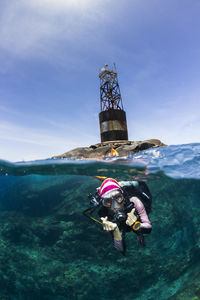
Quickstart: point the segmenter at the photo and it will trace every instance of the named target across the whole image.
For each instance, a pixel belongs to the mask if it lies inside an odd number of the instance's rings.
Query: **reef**
[[[59,155],[54,156],[53,158],[64,158],[85,159],[103,159],[107,157],[111,156],[111,150],[113,149],[117,152],[119,156],[129,156],[137,152],[151,148],[161,147],[162,146],[166,146],[166,144],[162,143],[160,140],[156,139],[148,139],[150,140],[140,141],[112,141],[104,142],[92,145],[88,147],[79,147]]]
[[[114,249],[111,241],[100,225],[92,222],[82,215],[82,211],[88,207],[87,193],[94,193],[100,182],[92,177],[80,176],[36,176],[13,177],[4,193],[0,195],[1,210],[0,215],[0,299],[24,299],[89,300],[118,300],[122,299],[129,300],[151,300],[155,299],[164,300],[200,300],[200,224],[199,217],[200,209],[199,202],[200,186],[198,181],[192,180],[176,180],[158,175],[147,183],[153,195],[153,205],[150,217],[153,225],[153,232],[146,237],[146,248],[142,248],[138,245],[137,236],[133,233],[127,234],[127,256],[123,256]]]

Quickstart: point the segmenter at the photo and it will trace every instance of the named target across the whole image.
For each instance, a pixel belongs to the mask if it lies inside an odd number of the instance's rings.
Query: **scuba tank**
[[[129,198],[134,197],[138,197],[143,204],[148,215],[151,211],[152,203],[152,196],[150,191],[146,183],[142,181],[121,181],[119,183],[125,195],[125,197]]]

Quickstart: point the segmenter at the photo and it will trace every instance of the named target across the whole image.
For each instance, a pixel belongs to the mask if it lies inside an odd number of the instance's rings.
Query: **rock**
[[[128,156],[134,153],[151,148],[161,147],[162,146],[167,146],[159,140],[157,139],[148,139],[150,140],[140,141],[111,141],[95,144],[88,147],[79,147],[64,153],[60,155],[54,156],[53,157],[54,159],[58,158],[62,158],[87,159],[103,159],[110,156],[110,152],[112,148],[116,150],[119,154],[119,156]]]
[[[89,176],[34,176],[20,176],[21,186],[14,176],[12,184],[5,190],[4,199],[8,206],[0,211],[0,300],[6,299],[83,300],[119,300],[123,299],[130,300],[156,299],[161,300],[200,300],[200,232],[199,201],[200,185],[198,180],[182,179],[178,180],[165,176],[156,174],[148,179],[148,186],[153,196],[152,210],[150,217],[153,227],[152,233],[145,236],[146,248],[140,247],[138,243],[137,235],[132,232],[126,233],[127,255],[123,257],[114,247],[112,241],[99,225],[84,217],[81,212],[89,207],[88,192],[95,193],[96,189],[100,182]],[[27,211],[27,196],[34,193],[34,197],[29,198],[29,210]],[[37,213],[34,214],[36,203],[38,207]],[[56,202],[51,200],[57,196]],[[9,200],[14,198],[14,204]],[[46,200],[42,205],[42,199]],[[21,203],[20,208],[17,202]],[[10,180],[8,175],[6,180]]]

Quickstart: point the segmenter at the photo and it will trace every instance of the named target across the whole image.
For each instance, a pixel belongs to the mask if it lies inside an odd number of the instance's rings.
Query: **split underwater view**
[[[95,300],[156,300],[200,300],[200,144],[196,144],[175,145],[145,150],[128,157],[115,157],[102,161],[54,159],[12,163],[1,159],[0,163],[0,299],[14,299]],[[145,235],[146,247],[141,247],[135,234],[129,231],[126,235],[126,257],[115,249],[112,241],[100,224],[85,217],[82,212],[89,207],[88,193],[94,195],[97,187],[101,186],[101,181],[94,176],[101,176],[113,178],[119,181],[145,181],[152,195],[152,208],[149,217],[152,224],[152,230],[150,234]],[[98,214],[94,211],[94,217],[99,220]]]

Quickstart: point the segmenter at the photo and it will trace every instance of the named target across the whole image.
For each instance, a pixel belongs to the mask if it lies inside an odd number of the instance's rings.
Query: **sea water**
[[[182,145],[156,148],[137,153],[133,156],[112,158],[102,161],[86,161],[49,159],[41,161],[12,163],[0,160],[0,299],[46,299],[129,300],[167,299],[174,300],[200,300],[200,144]],[[142,248],[138,243],[137,236],[131,232],[126,234],[127,253],[124,257],[113,246],[112,241],[102,229],[101,225],[88,219],[82,214],[83,210],[89,207],[88,193],[95,193],[96,189],[101,183],[95,176],[113,177],[117,180],[141,180],[146,182],[153,196],[152,210],[149,216],[153,228],[151,234],[145,236],[146,247]]]

